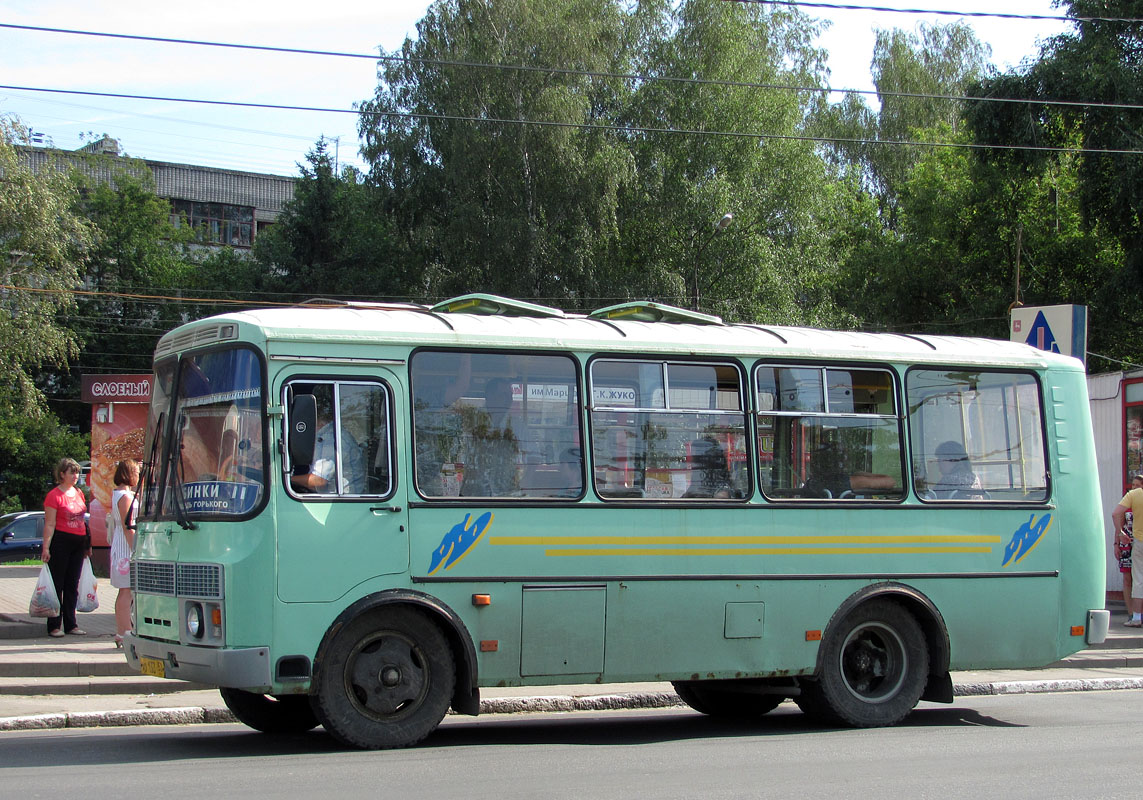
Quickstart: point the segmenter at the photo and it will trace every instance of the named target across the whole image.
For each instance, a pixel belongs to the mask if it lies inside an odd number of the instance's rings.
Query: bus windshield
[[[239,517],[250,514],[259,507],[265,494],[265,459],[262,414],[262,366],[254,351],[246,349],[228,349],[193,355],[179,362],[172,416],[173,425],[161,500],[161,516],[174,518]]]

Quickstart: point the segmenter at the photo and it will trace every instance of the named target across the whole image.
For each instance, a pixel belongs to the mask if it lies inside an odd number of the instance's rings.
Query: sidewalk
[[[117,591],[101,579],[98,611],[78,616],[88,635],[48,638],[44,621],[27,617],[27,605],[40,567],[0,566],[0,730],[219,722],[233,722],[216,689],[170,680],[146,677],[130,669],[121,651],[114,648],[114,599]],[[1122,607],[1113,610],[1109,641],[1043,669],[953,672],[954,692],[957,696],[1124,689],[1143,689],[1143,630],[1124,628]],[[506,713],[668,707],[683,705],[668,682],[638,684],[543,686],[482,689],[481,713]]]

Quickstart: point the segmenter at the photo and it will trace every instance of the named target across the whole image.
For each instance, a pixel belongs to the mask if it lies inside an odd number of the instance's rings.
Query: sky
[[[353,105],[374,95],[377,70],[376,60],[260,52],[0,28],[0,85],[22,89],[0,88],[0,114],[13,114],[57,148],[75,149],[105,133],[118,140],[125,153],[133,157],[293,176],[319,137],[326,137],[339,162],[365,168],[359,156]],[[149,0],[0,0],[0,24],[42,27],[363,54],[397,50],[406,37],[416,37],[416,25],[430,4],[427,0],[343,0],[329,6],[285,3],[280,0],[198,0],[187,5]],[[833,23],[818,43],[830,53],[831,86],[872,90],[869,66],[876,29],[900,28],[913,31],[919,23],[949,23],[958,17],[831,9],[805,8],[806,13]],[[963,17],[992,49],[994,64],[1003,71],[1036,54],[1039,40],[1071,29],[1066,23]],[[1044,15],[1063,15],[1046,0],[844,0],[853,5]],[[32,88],[279,104],[341,110],[337,112],[255,110],[153,100],[130,100],[28,91]]]

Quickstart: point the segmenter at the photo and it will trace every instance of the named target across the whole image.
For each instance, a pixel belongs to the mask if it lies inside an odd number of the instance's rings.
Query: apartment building
[[[172,221],[178,224],[188,223],[200,232],[200,245],[215,247],[229,246],[240,249],[249,248],[260,231],[275,222],[287,201],[293,197],[295,179],[291,177],[167,162],[121,157],[118,140],[106,136],[75,151],[65,151],[49,147],[23,146],[18,148],[34,171],[53,166],[78,169],[95,180],[113,182],[115,173],[121,171],[141,173],[144,165],[153,175],[155,194],[169,200],[172,207]]]

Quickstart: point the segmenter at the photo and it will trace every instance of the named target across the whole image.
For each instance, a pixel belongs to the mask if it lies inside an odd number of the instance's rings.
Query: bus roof
[[[529,316],[516,310],[512,314],[454,312],[406,304],[283,307],[236,312],[185,324],[163,336],[156,351],[156,359],[191,347],[237,336],[256,341],[264,339],[273,354],[288,354],[292,345],[320,342],[350,346],[452,347],[542,349],[689,356],[734,356],[746,358],[804,358],[893,362],[949,363],[986,366],[990,364],[1036,368],[1070,365],[1082,372],[1080,361],[1043,351],[1021,343],[990,339],[918,334],[847,332],[795,327],[723,322],[714,316],[698,322],[639,321],[636,315],[607,319],[569,314]],[[220,337],[217,333],[229,324],[234,329]]]

